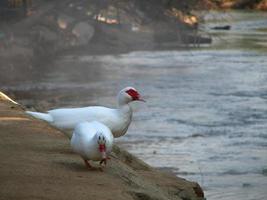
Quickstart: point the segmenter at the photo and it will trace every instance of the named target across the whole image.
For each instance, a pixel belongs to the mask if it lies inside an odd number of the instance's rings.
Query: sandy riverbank
[[[65,137],[63,133],[53,128],[44,122],[33,119],[25,115],[21,107],[0,98],[0,156],[1,160],[0,171],[0,199],[88,199],[124,199],[167,199],[186,199],[191,200],[204,199],[202,190],[198,184],[174,176],[176,175],[164,173],[154,169],[132,155],[116,146],[112,154],[111,159],[104,172],[96,171],[89,171],[84,165],[80,157],[72,152],[69,146],[69,140]]]

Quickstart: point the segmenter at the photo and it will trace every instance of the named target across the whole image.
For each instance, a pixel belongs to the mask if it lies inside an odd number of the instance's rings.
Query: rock
[[[59,15],[57,19],[57,23],[59,27],[60,28],[64,30],[68,28],[71,24],[72,23],[74,22],[74,18],[71,17],[66,15],[60,14],[62,15]]]
[[[261,10],[267,11],[267,0],[262,0],[261,2],[256,5],[256,9]]]
[[[231,28],[231,26],[230,25],[227,25],[223,26],[215,26],[210,29],[219,30],[230,30]]]
[[[39,30],[39,40],[41,40],[45,42],[56,42],[59,38],[58,39],[58,34],[54,31],[53,31],[48,28],[44,26],[40,27],[39,26],[38,32]]]
[[[219,8],[228,9],[250,9],[263,10],[267,10],[267,0],[242,0],[230,1],[224,0],[219,2]]]
[[[89,24],[86,22],[80,22],[76,24],[72,30],[72,32],[76,37],[77,41],[77,45],[86,45],[90,40],[93,36],[95,31],[94,27]]]

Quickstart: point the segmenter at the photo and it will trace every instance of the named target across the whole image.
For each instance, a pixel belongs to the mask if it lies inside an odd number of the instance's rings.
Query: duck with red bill
[[[114,137],[120,137],[125,135],[132,120],[132,116],[133,112],[130,104],[134,101],[139,101],[146,102],[144,100],[136,89],[132,87],[126,87],[119,92],[117,96],[117,108],[110,108],[102,106],[93,106],[74,108],[61,108],[50,110],[45,113],[26,111],[26,113],[36,118],[47,121],[47,122],[56,127],[62,129],[72,129],[78,124],[85,121],[89,122],[96,121],[100,122],[107,126],[111,131]],[[66,136],[71,137],[69,134]]]
[[[71,140],[71,146],[74,152],[78,153],[83,159],[87,167],[91,169],[93,168],[89,162],[90,160],[95,161],[100,161],[100,166],[104,163],[105,166],[107,163],[108,155],[112,150],[113,140],[113,136],[109,128],[100,122],[95,121],[93,122],[83,122],[77,125],[74,130]]]

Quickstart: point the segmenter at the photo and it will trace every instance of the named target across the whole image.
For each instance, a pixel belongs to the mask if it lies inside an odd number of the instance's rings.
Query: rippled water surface
[[[181,51],[143,52],[136,52],[115,56],[67,56],[60,59],[50,68],[42,74],[38,80],[30,80],[15,86],[6,85],[6,89],[11,89],[20,94],[20,102],[31,104],[44,108],[50,108],[64,106],[77,106],[98,104],[111,106],[115,104],[115,96],[117,91],[127,85],[132,85],[139,89],[147,100],[147,104],[139,103],[134,103],[134,120],[126,136],[117,140],[121,145],[153,166],[173,171],[179,176],[198,182],[204,188],[207,199],[222,200],[260,200],[267,199],[267,54],[267,13],[247,12],[232,12],[230,13],[212,13],[207,16],[208,23],[205,28],[215,39],[213,44],[208,47]],[[229,24],[233,28],[229,31],[216,31],[209,29],[213,26]]]

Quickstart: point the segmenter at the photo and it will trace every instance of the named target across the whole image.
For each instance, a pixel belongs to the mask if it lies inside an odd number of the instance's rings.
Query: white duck
[[[103,162],[106,166],[106,163],[108,158],[108,154],[112,151],[113,140],[113,136],[111,132],[108,127],[103,124],[96,121],[92,122],[84,122],[80,123],[75,127],[71,140],[71,146],[74,152],[78,154],[83,158],[85,163],[88,168],[94,168],[90,165],[89,160],[97,161],[100,161],[100,166]]]
[[[90,122],[91,121],[98,121],[106,125],[112,132],[114,137],[119,137],[125,134],[131,122],[132,116],[132,110],[129,103],[133,101],[144,101],[136,89],[132,87],[126,87],[119,92],[117,96],[118,106],[115,110],[110,108],[99,106],[94,106],[78,108],[63,108],[51,110],[46,113],[35,112],[27,111],[25,112],[36,118],[47,121],[52,125],[58,128],[63,129],[73,129],[78,123],[86,121]]]

